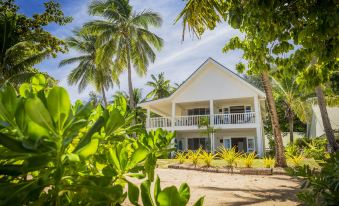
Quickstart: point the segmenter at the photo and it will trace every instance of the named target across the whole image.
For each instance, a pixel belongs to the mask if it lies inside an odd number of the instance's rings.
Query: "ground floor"
[[[216,152],[219,147],[223,146],[226,148],[230,148],[235,147],[237,151],[242,152],[257,152],[261,157],[264,152],[264,138],[257,136],[256,128],[248,128],[250,129],[217,130],[215,133],[207,135],[204,131],[199,130],[195,131],[177,131],[175,141],[177,150],[182,151],[192,150],[196,150],[200,147],[208,151]]]
[[[204,205],[208,206],[231,205],[274,205],[278,206],[287,205],[298,205],[296,194],[299,189],[299,182],[298,180],[285,175],[259,176],[261,175],[245,175],[218,173],[211,173],[189,170],[167,169],[160,169],[156,169],[156,174],[161,178],[161,187],[164,188],[173,185],[178,187],[185,182],[190,186],[190,199],[188,205],[192,205],[200,196],[205,196]],[[141,180],[132,179],[137,184],[141,183]],[[123,205],[133,205],[127,202]]]

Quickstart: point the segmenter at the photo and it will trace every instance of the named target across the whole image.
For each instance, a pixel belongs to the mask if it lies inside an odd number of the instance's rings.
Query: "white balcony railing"
[[[171,127],[171,118],[167,117],[156,117],[154,118],[150,118],[149,124],[149,128],[160,128]]]
[[[180,116],[176,116],[174,119],[174,127],[186,127],[197,126],[201,123],[202,119],[206,119],[206,118],[210,121],[212,117],[213,122],[212,123],[217,126],[226,125],[246,124],[250,124],[255,123],[255,112],[248,112],[246,113],[239,113],[225,114],[203,115]],[[170,117],[157,117],[155,118],[150,118],[149,121],[148,128],[161,128],[170,127],[172,126],[172,122]]]

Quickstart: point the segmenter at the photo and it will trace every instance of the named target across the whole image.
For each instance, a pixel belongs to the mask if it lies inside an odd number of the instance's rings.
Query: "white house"
[[[208,58],[170,97],[143,103],[139,105],[147,110],[147,122],[146,126],[148,130],[162,128],[171,131],[176,131],[176,145],[179,150],[197,149],[201,146],[205,149],[215,152],[219,145],[224,145],[227,149],[236,146],[239,151],[246,152],[256,151],[259,156],[263,156],[264,150],[264,144],[263,123],[262,118],[265,107],[265,95],[262,91],[250,84],[242,78],[211,58]],[[215,128],[215,133],[210,135],[209,139],[204,131],[207,128],[199,128],[198,126],[202,118],[209,120],[211,126]],[[158,117],[151,117],[151,112],[160,116]]]
[[[316,104],[312,106],[312,119],[310,123],[308,125],[308,136],[312,138],[313,137],[319,137],[325,134],[323,123],[319,107],[317,104]],[[332,128],[334,130],[337,137],[339,140],[339,133],[338,135],[339,127],[339,107],[327,107],[327,110]]]

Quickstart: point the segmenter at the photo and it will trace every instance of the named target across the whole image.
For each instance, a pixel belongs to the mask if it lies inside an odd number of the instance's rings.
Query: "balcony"
[[[203,119],[209,119],[212,126],[213,124],[215,128],[241,128],[250,127],[255,125],[255,112],[249,112],[245,113],[237,113],[225,114],[203,115],[177,116],[174,117],[174,123],[173,130],[188,129],[196,129]],[[168,129],[172,129],[172,121],[171,117],[158,117],[154,118],[150,118],[147,125],[147,129],[154,129],[159,128]]]

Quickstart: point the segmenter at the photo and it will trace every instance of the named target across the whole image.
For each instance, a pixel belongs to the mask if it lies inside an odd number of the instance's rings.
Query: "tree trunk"
[[[334,152],[339,151],[339,146],[336,142],[333,129],[332,128],[328,114],[326,106],[326,104],[324,96],[323,91],[320,85],[315,88],[316,96],[317,94],[318,103],[322,119],[323,125],[327,139],[332,150],[332,152]]]
[[[276,165],[279,167],[285,167],[287,166],[286,159],[284,153],[284,148],[282,139],[280,126],[278,117],[274,100],[271,83],[269,77],[269,75],[267,71],[263,71],[265,72],[262,72],[262,78],[263,84],[265,91],[269,109],[271,117],[272,126],[275,140],[275,150]]]
[[[135,102],[133,92],[132,78],[131,75],[132,75],[131,68],[131,66],[130,51],[128,48],[127,53],[127,58],[128,80],[129,97],[129,103],[131,111],[133,111],[135,107]]]
[[[104,104],[104,105],[106,108],[108,104],[107,103],[106,95],[105,94],[105,90],[103,86],[101,86],[102,93]]]
[[[289,126],[290,140],[291,145],[294,141],[294,134],[293,132],[294,128],[294,124],[293,126],[294,122],[294,117],[292,114],[289,118]]]

